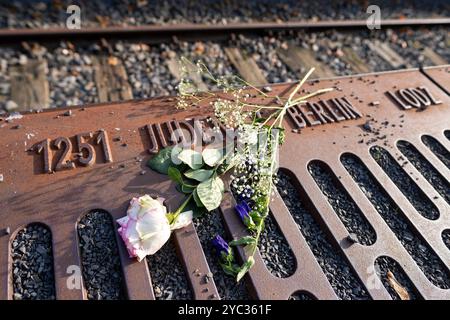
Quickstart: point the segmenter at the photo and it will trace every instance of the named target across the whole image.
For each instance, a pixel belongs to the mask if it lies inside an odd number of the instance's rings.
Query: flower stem
[[[189,202],[193,196],[193,193],[191,193],[186,199],[174,213],[173,220],[171,221],[175,221],[186,206]]]

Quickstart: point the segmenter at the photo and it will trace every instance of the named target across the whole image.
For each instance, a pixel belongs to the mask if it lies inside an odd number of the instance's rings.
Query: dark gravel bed
[[[49,107],[62,107],[86,104],[98,102],[97,90],[94,77],[94,70],[91,57],[99,52],[95,51],[95,46],[89,47],[77,47],[69,42],[61,42],[56,46],[48,46],[34,45],[19,49],[5,48],[0,48],[0,108],[13,112],[19,105],[10,102],[11,89],[9,73],[12,67],[17,66],[24,65],[31,60],[43,60],[47,61],[47,78],[49,85],[50,92],[49,101]],[[32,110],[39,107],[31,106]]]
[[[151,24],[169,24],[186,22],[224,24],[234,22],[261,21],[315,20],[344,19],[367,19],[366,8],[368,4],[364,2],[350,1],[342,2],[326,0],[307,1],[281,0],[239,1],[235,0],[225,1],[203,0],[198,1],[180,0],[155,1],[139,0],[110,0],[94,1],[80,0],[76,1],[62,0],[51,5],[50,1],[33,1],[29,0],[15,1],[1,0],[0,5],[0,27],[23,27],[27,28],[52,27],[57,26],[64,27],[67,18],[66,9],[69,4],[76,4],[80,5],[82,17],[82,26],[134,25]],[[391,1],[383,0],[376,3],[381,9],[381,18],[416,17],[428,17],[433,15],[448,16],[449,12],[448,6],[444,0],[428,2],[418,1]]]
[[[153,255],[150,255],[146,257],[149,268],[155,296],[157,300],[188,300],[193,299],[192,292],[188,283],[186,275],[177,255],[175,246],[171,238],[160,250]]]
[[[122,59],[128,75],[128,80],[132,88],[134,99],[159,96],[172,94],[176,94],[176,87],[178,82],[170,73],[166,65],[165,60],[168,55],[169,47],[165,44],[152,46],[142,43],[128,43],[118,42],[112,46],[114,54],[118,56]]]
[[[440,161],[450,169],[450,152],[439,142],[434,138],[431,136],[427,135],[423,135],[422,138],[422,142],[438,157]],[[450,139],[450,131],[445,131],[446,136]]]
[[[371,155],[393,182],[421,215],[426,218],[431,220],[435,220],[439,218],[439,212],[437,208],[425,194],[416,184],[413,180],[386,150],[378,146],[373,146],[370,150]],[[402,155],[398,157],[398,161],[405,161]]]
[[[115,235],[115,228],[109,213],[102,211],[93,211],[85,215],[79,222],[77,228],[78,232],[80,253],[82,264],[82,271],[84,283],[89,300],[117,300],[125,298],[125,291],[121,266]]]
[[[308,164],[308,170],[342,222],[350,233],[356,236],[358,243],[365,245],[372,245],[376,240],[376,233],[354,201],[351,198],[337,178],[326,164],[318,161],[314,161]]]
[[[224,300],[248,300],[250,297],[245,286],[245,281],[236,282],[234,278],[224,273],[219,263],[219,260],[214,251],[211,241],[214,236],[219,234],[226,240],[225,231],[222,220],[218,211],[213,211],[207,215],[193,220],[194,225],[203,248],[204,253],[211,271],[213,274],[214,281],[219,293],[220,298]]]
[[[194,42],[176,41],[175,43],[171,43],[167,49],[169,54],[172,52],[176,52],[179,57],[185,57],[195,64],[198,60],[207,67],[216,79],[225,78],[229,77],[233,75],[238,75],[238,73],[229,60],[223,49],[225,45],[224,43],[212,42],[211,41],[205,42],[198,41]],[[202,78],[203,82],[207,85],[209,90],[215,90],[219,89],[217,85],[207,77],[203,76]]]
[[[318,300],[310,294],[305,292],[297,292],[293,294],[289,297],[289,300],[305,300],[303,301]]]
[[[443,198],[450,204],[450,182],[445,179],[428,161],[413,145],[406,141],[397,141],[397,145],[399,149],[403,154],[416,168]]]
[[[253,37],[241,35],[239,35],[235,41],[231,41],[231,45],[242,49],[244,55],[253,58],[262,72],[267,81],[271,83],[289,82],[297,80],[300,77],[293,72],[282,62],[278,56],[277,51],[287,45],[287,41],[292,40],[291,37],[285,35],[285,33],[277,33],[276,36]]]
[[[41,47],[44,52],[43,57],[48,61],[48,77],[50,92],[50,107],[57,107],[74,106],[99,102],[97,90],[95,83],[92,55],[98,54],[100,48],[96,45],[92,45],[88,47],[78,47],[69,42],[61,42],[57,47],[48,49]]]
[[[371,299],[364,286],[360,281],[350,265],[349,265],[335,240],[330,238],[322,223],[315,213],[314,216],[307,207],[304,198],[300,198],[299,191],[294,185],[295,181],[285,171],[279,170],[279,182],[277,187],[279,192],[296,223],[311,249],[314,255],[338,297],[345,300],[352,300]]]
[[[384,286],[387,290],[393,300],[401,300],[400,296],[389,282],[388,274],[389,270],[393,275],[395,279],[407,292],[409,296],[409,300],[414,300],[423,299],[411,281],[398,263],[393,259],[386,256],[382,256],[377,258],[375,262],[375,269],[382,282]]]
[[[281,278],[289,277],[291,275],[296,271],[296,260],[291,250],[289,245],[279,229],[277,224],[271,213],[270,213],[265,220],[265,226],[260,236],[260,241],[258,245],[258,248],[268,270],[274,275]]]
[[[39,224],[32,224],[19,231],[12,243],[11,247],[12,255],[13,300],[55,300],[55,285],[52,246],[52,238],[51,233],[47,227]]]
[[[428,279],[435,285],[443,289],[450,289],[450,274],[445,266],[436,254],[411,225],[398,206],[394,201],[365,166],[360,159],[353,155],[346,153],[341,158],[341,162],[380,215],[391,229],[407,251],[416,262],[419,267]]]
[[[442,238],[444,242],[444,243],[449,249],[450,251],[450,229],[449,229],[442,231]]]

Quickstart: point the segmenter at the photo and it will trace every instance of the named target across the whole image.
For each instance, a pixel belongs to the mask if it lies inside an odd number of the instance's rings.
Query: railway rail
[[[32,29],[0,29],[0,42],[37,41],[67,39],[92,39],[105,38],[134,39],[144,39],[149,43],[158,43],[172,39],[174,37],[180,37],[191,41],[201,39],[219,39],[228,38],[231,33],[254,33],[272,31],[301,30],[305,29],[310,30],[367,28],[367,20],[332,20],[330,21],[298,21],[276,22],[255,22],[239,23],[217,24],[186,24],[164,25],[125,26],[119,27],[115,26],[101,27],[88,27],[80,29],[56,28]],[[450,18],[411,18],[407,19],[384,19],[380,21],[380,28],[428,27],[437,25],[440,26],[445,26],[450,24]]]

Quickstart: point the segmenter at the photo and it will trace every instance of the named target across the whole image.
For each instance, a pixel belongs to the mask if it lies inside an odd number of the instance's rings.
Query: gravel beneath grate
[[[444,134],[447,138],[448,139],[450,140],[450,130],[446,130],[444,133]]]
[[[344,154],[341,158],[341,162],[369,200],[377,211],[394,233],[406,250],[416,262],[419,267],[427,278],[435,285],[443,289],[450,289],[450,274],[446,267],[427,243],[415,231],[398,206],[368,170],[359,158],[351,154]]]
[[[265,220],[265,227],[260,236],[260,241],[258,245],[258,248],[268,270],[274,275],[281,278],[285,278],[291,276],[296,270],[297,266],[295,257],[292,252],[289,245],[279,229],[277,224],[271,213],[270,213]]]
[[[425,135],[423,136],[422,137],[422,142],[438,157],[440,161],[450,169],[450,152],[439,142],[434,138],[430,136],[426,135]],[[445,131],[445,135],[450,139],[450,131]]]
[[[341,250],[334,241],[330,239],[325,230],[323,230],[321,222],[314,216],[310,212],[306,207],[303,198],[299,198],[299,190],[295,189],[293,179],[281,170],[279,173],[279,182],[277,188],[286,205],[311,249],[314,255],[338,297],[345,300],[352,300],[370,299],[368,293],[344,257]]]
[[[370,150],[371,155],[393,182],[400,190],[420,214],[427,219],[434,220],[438,219],[439,215],[438,209],[436,207],[424,193],[416,184],[413,180],[395,160],[386,150],[378,146],[373,146]],[[400,161],[405,160],[402,155],[397,159]]]
[[[12,251],[13,300],[51,300],[55,299],[55,286],[52,247],[52,238],[51,233],[45,226],[37,224],[32,224],[19,231],[12,243],[11,249]]]
[[[154,254],[146,257],[149,268],[155,296],[157,300],[187,300],[194,299],[184,270],[180,262],[176,253],[176,249],[172,239],[170,239],[159,251]]]
[[[399,149],[425,178],[450,205],[450,183],[437,171],[417,149],[411,144],[405,141],[398,141],[397,145]],[[437,196],[433,197],[437,199]]]
[[[318,300],[310,294],[305,292],[297,292],[295,293],[289,297],[289,300],[305,300],[303,301]]]
[[[328,200],[330,204],[349,232],[357,237],[358,243],[365,245],[372,245],[376,240],[376,233],[363,214],[345,190],[341,184],[337,182],[337,179],[331,171],[328,166],[323,163],[316,161],[314,161],[308,164],[308,170]]]
[[[391,296],[392,300],[401,300],[399,295],[391,284],[388,277],[389,270],[393,275],[395,279],[407,292],[409,296],[409,300],[414,300],[423,299],[420,294],[415,287],[401,267],[395,260],[387,256],[383,256],[376,259],[375,264],[375,269],[383,284]]]
[[[220,298],[224,300],[248,300],[250,297],[246,289],[244,280],[238,283],[237,284],[234,278],[224,273],[219,263],[219,260],[214,251],[211,241],[214,236],[218,234],[222,236],[225,240],[225,230],[220,215],[219,211],[214,211],[204,216],[196,219],[193,222],[204,251],[207,261],[213,275],[215,284],[218,290]]]
[[[444,243],[449,249],[450,251],[450,229],[449,229],[442,231],[442,238],[444,242]]]
[[[79,245],[82,264],[82,272],[85,286],[87,290],[88,299],[93,300],[116,300],[125,298],[125,292],[123,284],[123,278],[116,240],[114,227],[111,217],[107,212],[101,211],[95,211],[87,214],[80,220],[77,227],[79,239]]]

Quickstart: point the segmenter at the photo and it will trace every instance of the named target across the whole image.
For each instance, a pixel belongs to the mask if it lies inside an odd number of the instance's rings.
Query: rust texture
[[[449,150],[450,145],[443,132],[450,129],[450,97],[427,76],[434,77],[434,72],[414,70],[400,71],[311,81],[304,86],[306,91],[335,86],[333,92],[311,100],[311,104],[292,109],[288,114],[286,140],[281,150],[280,165],[295,176],[333,240],[373,299],[391,299],[384,286],[371,286],[367,271],[379,256],[391,257],[400,264],[421,295],[427,299],[450,299],[450,290],[437,288],[426,277],[341,164],[340,157],[345,151],[357,155],[394,200],[418,235],[431,247],[448,270],[450,266],[450,251],[442,241],[441,232],[450,228],[450,208],[443,198],[436,196],[433,188],[409,162],[404,168],[439,211],[439,219],[427,220],[419,214],[408,200],[371,157],[369,148],[378,144],[397,158],[400,153],[395,141],[406,140],[413,144],[448,181],[450,176],[449,170],[421,142],[421,135],[430,134]],[[4,178],[0,186],[0,299],[12,299],[10,246],[17,232],[31,222],[41,222],[52,230],[57,299],[82,299],[86,297],[85,290],[69,290],[66,285],[68,265],[80,265],[76,228],[77,221],[85,213],[95,209],[105,209],[116,219],[124,215],[131,197],[146,193],[165,197],[170,208],[174,208],[183,200],[167,177],[146,169],[145,164],[157,144],[171,142],[149,133],[162,128],[163,137],[170,126],[160,125],[175,120],[185,125],[212,112],[205,105],[186,111],[176,111],[173,97],[76,108],[48,110],[40,113],[29,113],[11,123],[3,119],[0,123],[0,172]],[[286,278],[277,278],[268,271],[259,253],[255,257],[256,263],[244,280],[253,297],[259,299],[286,299],[296,291],[306,292],[319,299],[337,299],[336,295],[280,196],[276,195],[271,205],[273,216],[296,258],[297,268],[293,275]],[[307,169],[310,160],[320,160],[327,164],[376,232],[376,241],[370,246],[346,243],[349,232],[325,198]],[[193,225],[174,233],[176,245],[195,299],[216,299],[218,295],[214,282],[206,282],[194,273],[206,274],[210,271]],[[122,243],[118,241],[127,294],[130,299],[154,299],[149,271],[145,262],[139,263],[129,258]],[[231,238],[237,238],[246,232],[234,211],[232,196],[228,192],[220,210]],[[294,84],[274,85],[272,93],[288,95]],[[446,71],[435,78],[436,83],[449,84],[450,74]],[[371,130],[382,127],[376,135],[366,132],[369,124]],[[45,157],[47,148],[52,156]],[[242,259],[244,251],[238,251]],[[137,156],[145,161],[136,161]],[[9,227],[11,234],[4,232]]]

